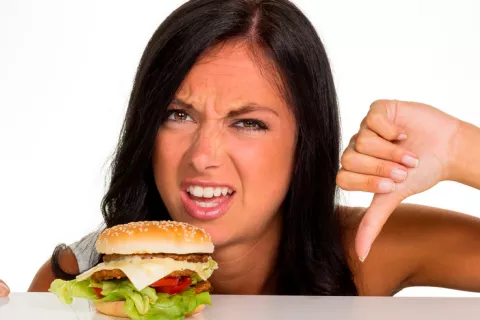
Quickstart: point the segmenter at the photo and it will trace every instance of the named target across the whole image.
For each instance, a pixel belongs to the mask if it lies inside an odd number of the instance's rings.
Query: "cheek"
[[[244,194],[245,205],[250,208],[254,207],[256,210],[247,210],[253,214],[259,214],[262,212],[276,210],[281,204],[288,189],[291,175],[293,161],[294,143],[287,137],[274,137],[264,141],[252,143],[236,148],[233,153],[233,157],[239,171],[241,181]]]
[[[174,187],[178,184],[177,177],[177,173],[182,161],[183,154],[185,153],[183,143],[179,143],[178,137],[174,136],[168,131],[159,131],[155,144],[155,149],[153,155],[153,168],[155,180],[159,192],[167,207],[169,207],[169,199],[173,198],[168,194],[171,193],[176,192],[177,188]]]

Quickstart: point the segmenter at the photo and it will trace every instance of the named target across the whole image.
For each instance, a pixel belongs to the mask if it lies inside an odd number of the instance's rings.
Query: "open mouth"
[[[209,187],[193,186],[189,186],[186,190],[189,196],[198,206],[206,208],[213,208],[219,205],[234,193],[234,191],[227,187]]]
[[[235,190],[227,186],[211,186],[189,185],[182,193],[181,198],[187,213],[192,216],[199,219],[215,219],[225,214],[230,206],[231,202],[235,195]]]

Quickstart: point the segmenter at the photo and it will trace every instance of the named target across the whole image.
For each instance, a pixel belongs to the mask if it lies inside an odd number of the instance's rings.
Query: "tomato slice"
[[[189,277],[184,277],[180,278],[176,278],[179,279],[178,284],[174,286],[158,286],[154,289],[158,292],[166,293],[171,295],[182,292],[188,288],[191,284],[193,280]]]
[[[98,298],[100,299],[104,297],[101,293],[102,289],[100,288],[93,287],[94,291],[95,291]]]
[[[191,284],[192,283],[192,279],[189,277],[183,277],[179,282],[179,284],[171,289],[169,293],[170,294],[174,294],[182,292],[188,288]]]
[[[152,287],[157,287],[170,286],[174,286],[178,285],[179,281],[179,278],[173,277],[166,277],[157,281],[150,285]]]

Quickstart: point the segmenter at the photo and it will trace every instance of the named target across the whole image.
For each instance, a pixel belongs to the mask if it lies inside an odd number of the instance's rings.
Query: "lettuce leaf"
[[[174,319],[184,319],[185,314],[189,313],[200,305],[205,304],[211,305],[210,294],[207,292],[196,294],[194,290],[190,288],[181,293],[173,295],[169,295],[164,293],[157,293],[152,287],[147,287],[140,291],[137,290],[129,280],[112,280],[95,283],[89,278],[82,281],[75,280],[67,281],[58,279],[53,282],[49,290],[57,295],[60,301],[68,304],[72,303],[74,297],[79,298],[85,298],[94,302],[101,301],[105,302],[114,301],[125,301],[125,311],[133,320]],[[93,288],[100,288],[103,298],[99,299],[96,294]]]
[[[159,294],[159,299],[150,306],[150,310],[144,314],[140,313],[131,300],[127,300],[125,307],[125,311],[132,319],[137,320],[177,319],[179,320],[184,319],[185,314],[189,313],[196,309],[199,305],[206,304],[211,305],[210,294],[207,292],[196,294],[193,289],[189,289],[181,293],[170,296],[166,294]]]
[[[70,281],[66,281],[59,279],[57,279],[52,282],[49,291],[55,293],[59,300],[67,304],[71,304],[73,301],[72,297],[85,298],[91,300],[97,299],[97,295],[90,285],[90,280],[78,281],[74,280]]]

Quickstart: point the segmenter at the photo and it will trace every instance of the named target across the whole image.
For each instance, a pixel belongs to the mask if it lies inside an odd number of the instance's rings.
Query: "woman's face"
[[[295,124],[294,117],[274,82],[271,67],[259,68],[258,59],[267,61],[257,56],[255,61],[246,46],[235,43],[227,43],[203,56],[192,69],[177,92],[175,101],[169,106],[170,115],[160,128],[156,140],[153,161],[154,174],[157,187],[172,219],[197,225],[209,232],[215,245],[219,246],[247,241],[262,235],[277,214],[287,192],[291,176],[295,143]]]

